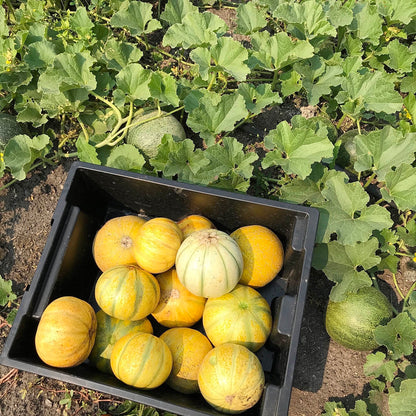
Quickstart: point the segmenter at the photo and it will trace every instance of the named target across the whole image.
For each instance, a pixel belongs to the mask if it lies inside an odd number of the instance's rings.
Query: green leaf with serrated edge
[[[319,99],[324,95],[331,93],[331,88],[340,85],[343,80],[343,68],[340,66],[326,66],[323,59],[316,55],[308,61],[306,61],[294,65],[295,70],[302,75],[302,86],[307,92],[307,94],[309,105],[316,105],[319,103]]]
[[[186,49],[190,48],[194,48],[198,46],[204,46],[215,45],[217,41],[217,36],[220,36],[227,31],[227,26],[223,20],[217,16],[209,12],[200,13],[196,11],[187,13],[183,19],[182,23],[176,23],[168,28],[163,38],[162,45],[167,46],[176,47],[181,46]]]
[[[172,177],[177,175],[178,180],[203,184],[207,184],[213,179],[204,171],[209,162],[205,157],[204,152],[200,149],[196,149],[192,140],[188,139],[179,142],[175,142],[171,135],[166,135],[162,138],[162,142],[159,146],[157,157],[150,160],[150,164],[158,170],[160,169],[165,177]]]
[[[124,170],[138,172],[142,169],[145,163],[145,159],[138,149],[134,145],[128,144],[123,144],[117,146],[111,150],[111,152],[107,160],[106,165],[112,167]]]
[[[365,364],[363,368],[365,376],[384,377],[388,381],[393,381],[397,369],[396,365],[393,361],[386,359],[386,356],[383,352],[379,351],[378,352],[367,355]]]
[[[80,35],[85,36],[91,33],[91,29],[95,26],[94,25],[88,15],[88,13],[85,7],[78,7],[74,14],[70,17],[69,21],[72,29]]]
[[[94,164],[101,165],[101,163],[97,155],[97,151],[95,147],[88,143],[83,134],[82,135],[81,133],[76,142],[76,147],[79,160],[83,162],[86,162]]]
[[[400,88],[401,92],[406,92],[410,94],[416,94],[416,70],[413,70],[412,74],[408,74],[404,77],[403,77],[401,81]]]
[[[125,94],[126,94],[130,101],[139,100],[145,100],[151,97],[151,93],[149,87],[152,75],[151,71],[143,68],[139,63],[130,63],[123,68],[116,76],[116,82],[117,88]]]
[[[359,1],[356,5],[353,10],[354,17],[353,21],[350,26],[351,30],[356,30],[358,36],[361,40],[372,43],[374,45],[379,45],[379,39],[383,32],[382,27],[383,20],[379,14],[376,6],[370,4],[366,1]]]
[[[333,153],[333,145],[328,139],[316,135],[313,130],[305,128],[298,128],[292,129],[286,121],[282,121],[275,129],[270,131],[264,140],[265,146],[272,151],[267,153],[262,162],[262,167],[267,168],[271,166],[280,166],[288,173],[296,174],[303,179],[307,177],[312,171],[312,164],[320,161],[324,158],[330,158]]]
[[[409,94],[405,97],[404,101],[404,105],[408,112],[411,118],[413,125],[416,125],[416,95],[414,94]]]
[[[209,161],[209,164],[203,169],[207,171],[211,171],[213,177],[223,174],[227,174],[233,172],[245,179],[250,179],[253,171],[253,163],[258,159],[258,155],[252,152],[245,153],[243,150],[243,144],[236,139],[231,137],[224,137],[221,144],[216,144],[207,148],[204,152],[205,156]]]
[[[325,200],[322,195],[321,191],[325,183],[330,177],[338,175],[346,177],[345,173],[334,170],[330,170],[319,163],[312,164],[312,173],[305,179],[301,179],[297,177],[292,179],[286,184],[282,185],[280,189],[281,194],[280,199],[289,202],[301,204],[308,202],[309,204],[322,202]]]
[[[345,245],[335,241],[331,241],[325,244],[318,244],[316,247],[318,257],[314,257],[314,267],[319,270],[323,270],[327,277],[332,281],[338,283],[342,281],[345,275],[349,272],[358,271],[359,269],[368,270],[380,263],[380,257],[375,253],[378,249],[378,240],[375,238],[371,238],[367,241],[350,245]]]
[[[253,48],[248,61],[248,65],[252,68],[258,67],[272,71],[281,69],[296,62],[313,56],[314,50],[313,46],[307,41],[299,40],[293,40],[284,32],[279,32],[271,36],[267,31],[253,33],[251,40]]]
[[[292,69],[288,71],[281,74],[279,79],[281,84],[281,92],[284,98],[289,96],[301,90],[302,86],[302,79],[300,74],[296,71]]]
[[[258,114],[267,106],[275,104],[282,103],[282,100],[278,92],[272,91],[270,84],[260,84],[256,86],[252,84],[246,83],[241,83],[238,87],[238,92],[243,96],[246,103],[247,109],[253,114]]]
[[[415,217],[413,218],[407,222],[405,226],[401,226],[396,229],[396,233],[399,238],[404,242],[406,246],[411,247],[416,247],[416,219]]]
[[[394,231],[389,229],[385,229],[380,231],[375,231],[373,234],[377,239],[379,242],[379,250],[390,254],[395,254],[396,252],[396,248],[395,244],[397,243],[399,239],[396,232],[398,230]]]
[[[416,379],[408,379],[402,381],[400,385],[400,391],[389,394],[389,398],[388,403],[391,416],[411,416],[416,414]]]
[[[84,88],[90,91],[94,90],[96,87],[96,79],[90,68],[94,63],[95,61],[88,52],[74,53],[75,54],[64,52],[56,56],[53,67],[48,68],[39,76],[38,86],[41,92],[47,93],[58,94],[59,92],[75,88]]]
[[[336,28],[330,24],[320,2],[316,0],[308,0],[301,3],[291,1],[278,6],[273,13],[273,17],[281,19],[290,24],[288,28],[295,36],[301,39],[312,39],[318,36],[336,36]],[[291,30],[292,25],[297,30]]]
[[[354,270],[346,273],[341,281],[331,288],[331,293],[330,291],[329,297],[332,301],[337,302],[344,300],[349,293],[356,293],[360,289],[364,287],[369,287],[372,283],[371,277],[367,273],[363,271],[358,271]]]
[[[336,28],[344,26],[348,26],[352,22],[353,18],[353,14],[352,10],[345,6],[341,3],[337,1],[332,3],[325,11],[329,21],[332,25]],[[325,4],[324,7],[325,9]]]
[[[241,4],[237,7],[237,15],[236,24],[237,22],[236,33],[248,35],[254,32],[258,31],[262,29],[267,25],[266,14],[264,9],[259,8],[256,4],[252,2]]]
[[[409,297],[407,303],[403,305],[403,312],[406,312],[413,321],[416,322],[416,291],[412,291],[412,292]]]
[[[245,104],[244,98],[240,94],[236,93],[225,95],[221,95],[214,92],[206,91],[199,101],[199,106],[190,111],[187,120],[187,124],[194,132],[199,133],[207,142],[208,146],[214,143],[216,135],[224,132],[228,132],[233,130],[236,123],[245,118],[248,114]]]
[[[385,325],[381,325],[375,328],[374,333],[375,340],[379,345],[383,345],[387,347],[389,354],[394,361],[404,356],[409,356],[413,351],[413,343],[416,339],[416,329],[414,321],[409,316],[406,312],[402,312],[393,318]]]
[[[190,58],[198,65],[199,73],[202,80],[207,81],[209,80],[209,74],[212,69],[211,65],[212,59],[210,50],[205,47],[199,47],[192,50],[190,54]]]
[[[27,52],[24,57],[24,60],[28,65],[31,70],[37,70],[35,69],[45,68],[54,61],[55,57],[60,53],[63,52],[56,43],[46,40],[34,42],[29,45]]]
[[[0,9],[0,37],[7,37],[9,34],[9,30],[6,17],[5,10],[2,6]]]
[[[389,59],[384,63],[389,67],[394,70],[400,73],[408,73],[412,71],[412,66],[415,61],[416,55],[416,51],[410,51],[408,47],[401,43],[400,43],[398,39],[394,39],[394,40],[388,43],[387,50],[389,55]]]
[[[18,180],[24,180],[28,171],[32,165],[34,161],[40,157],[45,156],[49,150],[50,137],[44,134],[31,138],[26,135],[17,135],[10,139],[4,150],[4,163],[10,170],[12,176]]]
[[[397,273],[400,259],[395,255],[390,254],[386,256],[380,256],[382,257],[381,261],[378,266],[377,270],[384,272],[385,270],[389,270],[393,273]]]
[[[251,71],[245,62],[248,57],[248,53],[241,43],[229,37],[223,37],[219,39],[217,44],[211,48],[211,56],[218,70],[222,70],[233,76],[238,81],[244,81],[246,77]]]
[[[150,33],[162,27],[158,20],[152,18],[152,4],[139,1],[127,1],[129,0],[123,2],[120,8],[111,18],[110,23],[113,27],[120,28],[127,28],[134,37],[145,33]]]
[[[359,172],[370,170],[376,173],[379,180],[384,181],[387,173],[394,167],[398,168],[402,163],[409,164],[414,161],[414,152],[416,152],[416,133],[403,134],[400,130],[396,130],[391,126],[387,126],[380,130],[376,130],[365,135],[359,135],[355,136],[354,140],[357,158],[354,164],[354,169]]]
[[[416,0],[378,0],[376,1],[379,13],[384,16],[388,17],[391,22],[400,22],[405,24],[409,24],[411,22],[412,18],[416,16]]]
[[[384,199],[389,202],[392,201],[395,203],[399,210],[403,211],[408,210],[416,210],[416,168],[408,164],[402,164],[394,171],[388,172],[385,177],[385,186],[381,190],[381,194]]]
[[[336,128],[330,119],[323,116],[315,116],[306,118],[301,115],[294,115],[291,120],[292,128],[297,128],[303,127],[312,129],[315,133],[317,135],[321,137],[327,137],[331,142],[335,142],[338,138],[338,133]]]
[[[164,11],[161,13],[160,18],[166,22],[171,26],[177,23],[182,23],[184,17],[189,13],[198,11],[198,8],[192,4],[192,2],[188,0],[168,0],[165,7]]]
[[[111,38],[105,43],[103,59],[104,58],[109,69],[119,71],[127,65],[131,63],[135,63],[139,61],[143,55],[142,51],[133,44],[128,42],[121,41],[114,38]]]
[[[161,71],[157,72],[152,72],[150,81],[148,85],[151,97],[160,101],[160,102],[172,105],[176,107],[179,105],[179,98],[177,94],[177,85],[175,79],[168,74]]]
[[[379,205],[373,205],[367,206],[369,200],[369,196],[359,182],[348,183],[348,177],[339,175],[330,178],[326,182],[322,194],[326,201],[312,205],[319,209],[321,213],[318,225],[317,238],[317,242],[329,242],[332,234],[336,233],[338,242],[342,244],[352,245],[358,242],[367,241],[374,230],[380,230],[391,227],[393,223],[387,210]]]
[[[10,302],[11,302],[17,298],[17,297],[13,291],[12,286],[12,281],[10,280],[5,280],[0,274],[0,306],[4,307],[5,306]]]
[[[347,101],[354,104],[353,108],[344,104],[342,107],[344,112],[356,119],[364,110],[377,112],[394,113],[402,109],[403,100],[399,93],[395,89],[394,81],[391,76],[383,71],[376,71],[372,72],[367,72],[363,74],[353,72],[343,79],[341,86],[343,91],[334,98],[341,104]]]
[[[356,400],[354,409],[352,409],[348,412],[348,416],[376,416],[371,412],[370,414],[370,411],[368,407],[367,408],[367,403],[363,400]]]
[[[24,123],[31,123],[32,126],[36,128],[42,126],[48,121],[48,117],[44,114],[42,114],[42,107],[36,101],[28,100],[28,101],[15,106],[18,113],[15,119],[19,122]]]
[[[337,402],[331,401],[330,402],[326,402],[324,405],[324,412],[326,413],[322,413],[322,416],[348,416],[348,413],[345,408],[341,402]]]

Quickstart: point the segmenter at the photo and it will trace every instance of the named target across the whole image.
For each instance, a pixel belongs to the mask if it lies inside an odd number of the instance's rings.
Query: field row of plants
[[[246,2],[171,0],[159,3],[130,0],[100,0],[64,2],[48,0],[7,1],[0,7],[0,111],[14,115],[27,130],[0,143],[0,177],[5,177],[3,188],[25,179],[29,171],[46,164],[56,165],[68,158],[241,192],[317,207],[320,215],[313,266],[334,283],[329,298],[337,303],[364,287],[377,286],[377,274],[390,271],[401,299],[392,319],[378,328],[376,340],[381,349],[369,353],[364,372],[373,378],[368,399],[357,401],[356,409],[348,410],[338,403],[327,403],[326,414],[381,415],[381,403],[387,399],[392,416],[411,414],[416,396],[416,364],[411,362],[416,336],[416,282],[403,293],[396,280],[402,256],[416,266],[416,160],[416,0],[254,0]],[[126,140],[133,128],[145,123],[139,115],[156,110],[152,118],[162,121],[172,114],[185,128],[187,139],[165,134],[154,156],[149,157]],[[307,118],[297,115],[276,124],[271,130],[248,134],[243,126],[255,126],[259,116],[267,110],[297,100],[316,108],[317,116]],[[233,11],[236,25],[230,27],[210,9]]]

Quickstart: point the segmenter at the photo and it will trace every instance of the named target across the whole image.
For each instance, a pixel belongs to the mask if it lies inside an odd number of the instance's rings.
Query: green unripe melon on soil
[[[325,324],[327,332],[333,340],[342,345],[353,350],[362,351],[371,351],[379,346],[374,337],[374,330],[378,325],[387,323],[392,318],[392,305],[384,294],[377,289],[371,286],[362,288],[355,293],[348,294],[344,300],[337,302],[329,301],[326,312]]]
[[[16,135],[25,134],[25,130],[21,124],[17,122],[15,117],[13,115],[5,113],[0,113],[0,151],[3,151],[7,144],[10,139]]]
[[[165,134],[171,134],[176,139],[183,140],[187,137],[185,131],[181,123],[172,115],[165,115],[166,113],[162,111],[161,113],[155,111],[143,114],[136,117],[132,120],[132,124],[137,122],[146,120],[155,117],[159,114],[163,114],[162,117],[157,118],[131,128],[128,132],[126,142],[133,145],[143,152],[146,157],[151,158],[155,157],[158,151],[158,147],[161,143],[162,139]]]

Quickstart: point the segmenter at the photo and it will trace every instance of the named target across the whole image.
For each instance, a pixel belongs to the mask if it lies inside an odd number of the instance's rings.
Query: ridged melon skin
[[[325,323],[326,329],[330,337],[339,344],[353,350],[362,351],[371,351],[379,346],[374,337],[374,330],[379,324],[384,324],[390,320],[392,316],[392,306],[385,295],[377,289],[373,287],[365,287],[358,290],[357,293],[351,293],[343,300],[339,302],[329,301],[326,312]]]
[[[10,139],[16,135],[25,134],[26,132],[22,125],[17,122],[14,116],[4,113],[0,113],[0,151],[3,151],[7,144]]]
[[[133,145],[143,152],[146,157],[153,158],[158,154],[158,147],[161,143],[162,139],[165,134],[170,134],[182,140],[186,139],[186,133],[181,123],[172,115],[167,115],[136,126],[129,129],[126,139],[126,142]],[[159,112],[157,110],[149,113],[140,115],[133,119],[132,124],[141,120],[146,120],[158,116]],[[165,115],[166,113],[162,111],[160,114]]]

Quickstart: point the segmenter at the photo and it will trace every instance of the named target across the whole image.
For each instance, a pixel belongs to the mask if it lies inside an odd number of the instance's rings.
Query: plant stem
[[[402,299],[405,299],[405,297],[402,292],[398,285],[397,278],[396,279],[396,275],[397,274],[393,273],[392,274],[394,285],[397,291]]]
[[[416,282],[414,282],[407,293],[403,300],[403,305],[406,305],[411,294],[416,288]]]
[[[376,175],[376,174],[374,171],[373,173],[367,180],[363,187],[366,188],[369,186]]]
[[[339,130],[343,122],[347,116],[347,114],[343,113],[343,114],[338,122],[336,126],[337,129]]]

